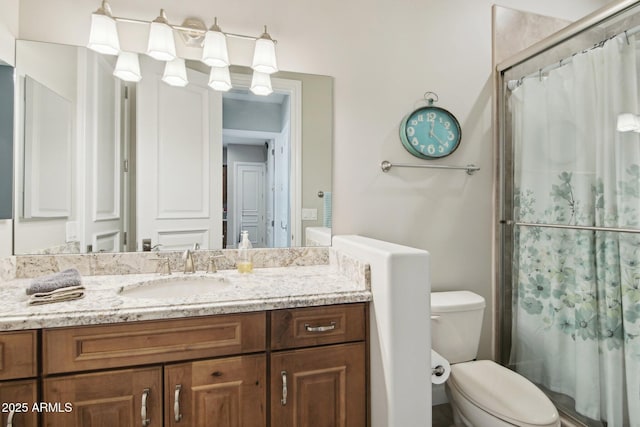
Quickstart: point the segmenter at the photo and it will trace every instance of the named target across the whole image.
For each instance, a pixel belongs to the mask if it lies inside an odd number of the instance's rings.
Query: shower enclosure
[[[499,218],[500,354],[501,362],[538,384],[565,414],[590,426],[640,427],[640,2],[624,1],[600,10],[500,65],[499,130]]]

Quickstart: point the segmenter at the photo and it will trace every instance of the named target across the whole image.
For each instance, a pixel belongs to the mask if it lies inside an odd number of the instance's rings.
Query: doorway
[[[253,95],[246,89],[235,85],[233,89],[223,95],[223,159],[228,171],[226,209],[224,215],[227,230],[226,247],[236,248],[242,230],[247,230],[253,245],[259,247],[290,247],[293,242],[293,211],[291,201],[295,193],[292,193],[292,178],[295,174],[292,160],[291,109],[290,95],[286,93],[275,93],[266,97]],[[262,199],[260,205],[263,209],[258,215],[258,224],[254,223],[253,212],[257,202],[256,195],[261,195]],[[258,164],[262,179],[257,179]],[[261,188],[253,188],[257,184]],[[251,170],[247,165],[253,165]]]

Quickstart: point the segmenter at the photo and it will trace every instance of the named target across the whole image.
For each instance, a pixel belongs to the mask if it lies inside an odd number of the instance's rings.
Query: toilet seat
[[[494,362],[487,360],[460,363],[451,365],[450,386],[456,389],[460,394],[474,405],[495,417],[517,426],[526,427],[545,427],[560,426],[559,418],[556,408],[546,395],[532,383],[522,376]]]

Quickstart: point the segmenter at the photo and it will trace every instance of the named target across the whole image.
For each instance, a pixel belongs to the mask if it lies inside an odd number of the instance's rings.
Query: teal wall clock
[[[437,100],[437,94],[428,91],[425,95],[428,105],[415,110],[403,118],[400,127],[400,138],[405,149],[418,158],[427,159],[436,159],[448,156],[458,148],[461,140],[461,127],[455,116],[447,110],[433,105]]]

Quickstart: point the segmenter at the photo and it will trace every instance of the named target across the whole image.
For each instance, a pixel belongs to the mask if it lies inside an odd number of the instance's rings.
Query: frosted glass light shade
[[[176,51],[173,30],[166,20],[164,10],[161,10],[160,16],[150,24],[147,54],[156,60],[165,61],[171,61],[176,58]]]
[[[177,58],[172,61],[166,63],[162,80],[166,83],[172,86],[183,87],[187,85],[188,81],[185,64],[185,60],[181,58]]]
[[[278,71],[275,49],[275,42],[265,33],[262,37],[256,40],[252,65],[252,70],[262,73],[270,74]]]
[[[139,82],[141,78],[140,68],[138,54],[131,52],[120,52],[118,57],[113,75],[124,81],[135,82]]]
[[[273,92],[272,88],[270,75],[266,73],[262,73],[254,70],[250,89],[254,94],[263,96],[267,96]]]
[[[97,12],[91,15],[91,24],[88,48],[102,54],[113,55],[117,55],[120,51],[119,37],[118,37],[116,21],[109,15]]]
[[[202,62],[212,67],[226,67],[229,65],[228,48],[227,50],[226,36],[220,31],[210,30],[206,32],[203,49]]]
[[[617,121],[617,131],[622,132],[630,132],[628,131],[640,132],[640,116],[630,113],[623,113],[619,115]]]
[[[212,67],[211,69],[209,81],[208,85],[213,89],[219,91],[227,91],[232,88],[229,69],[228,67]]]

